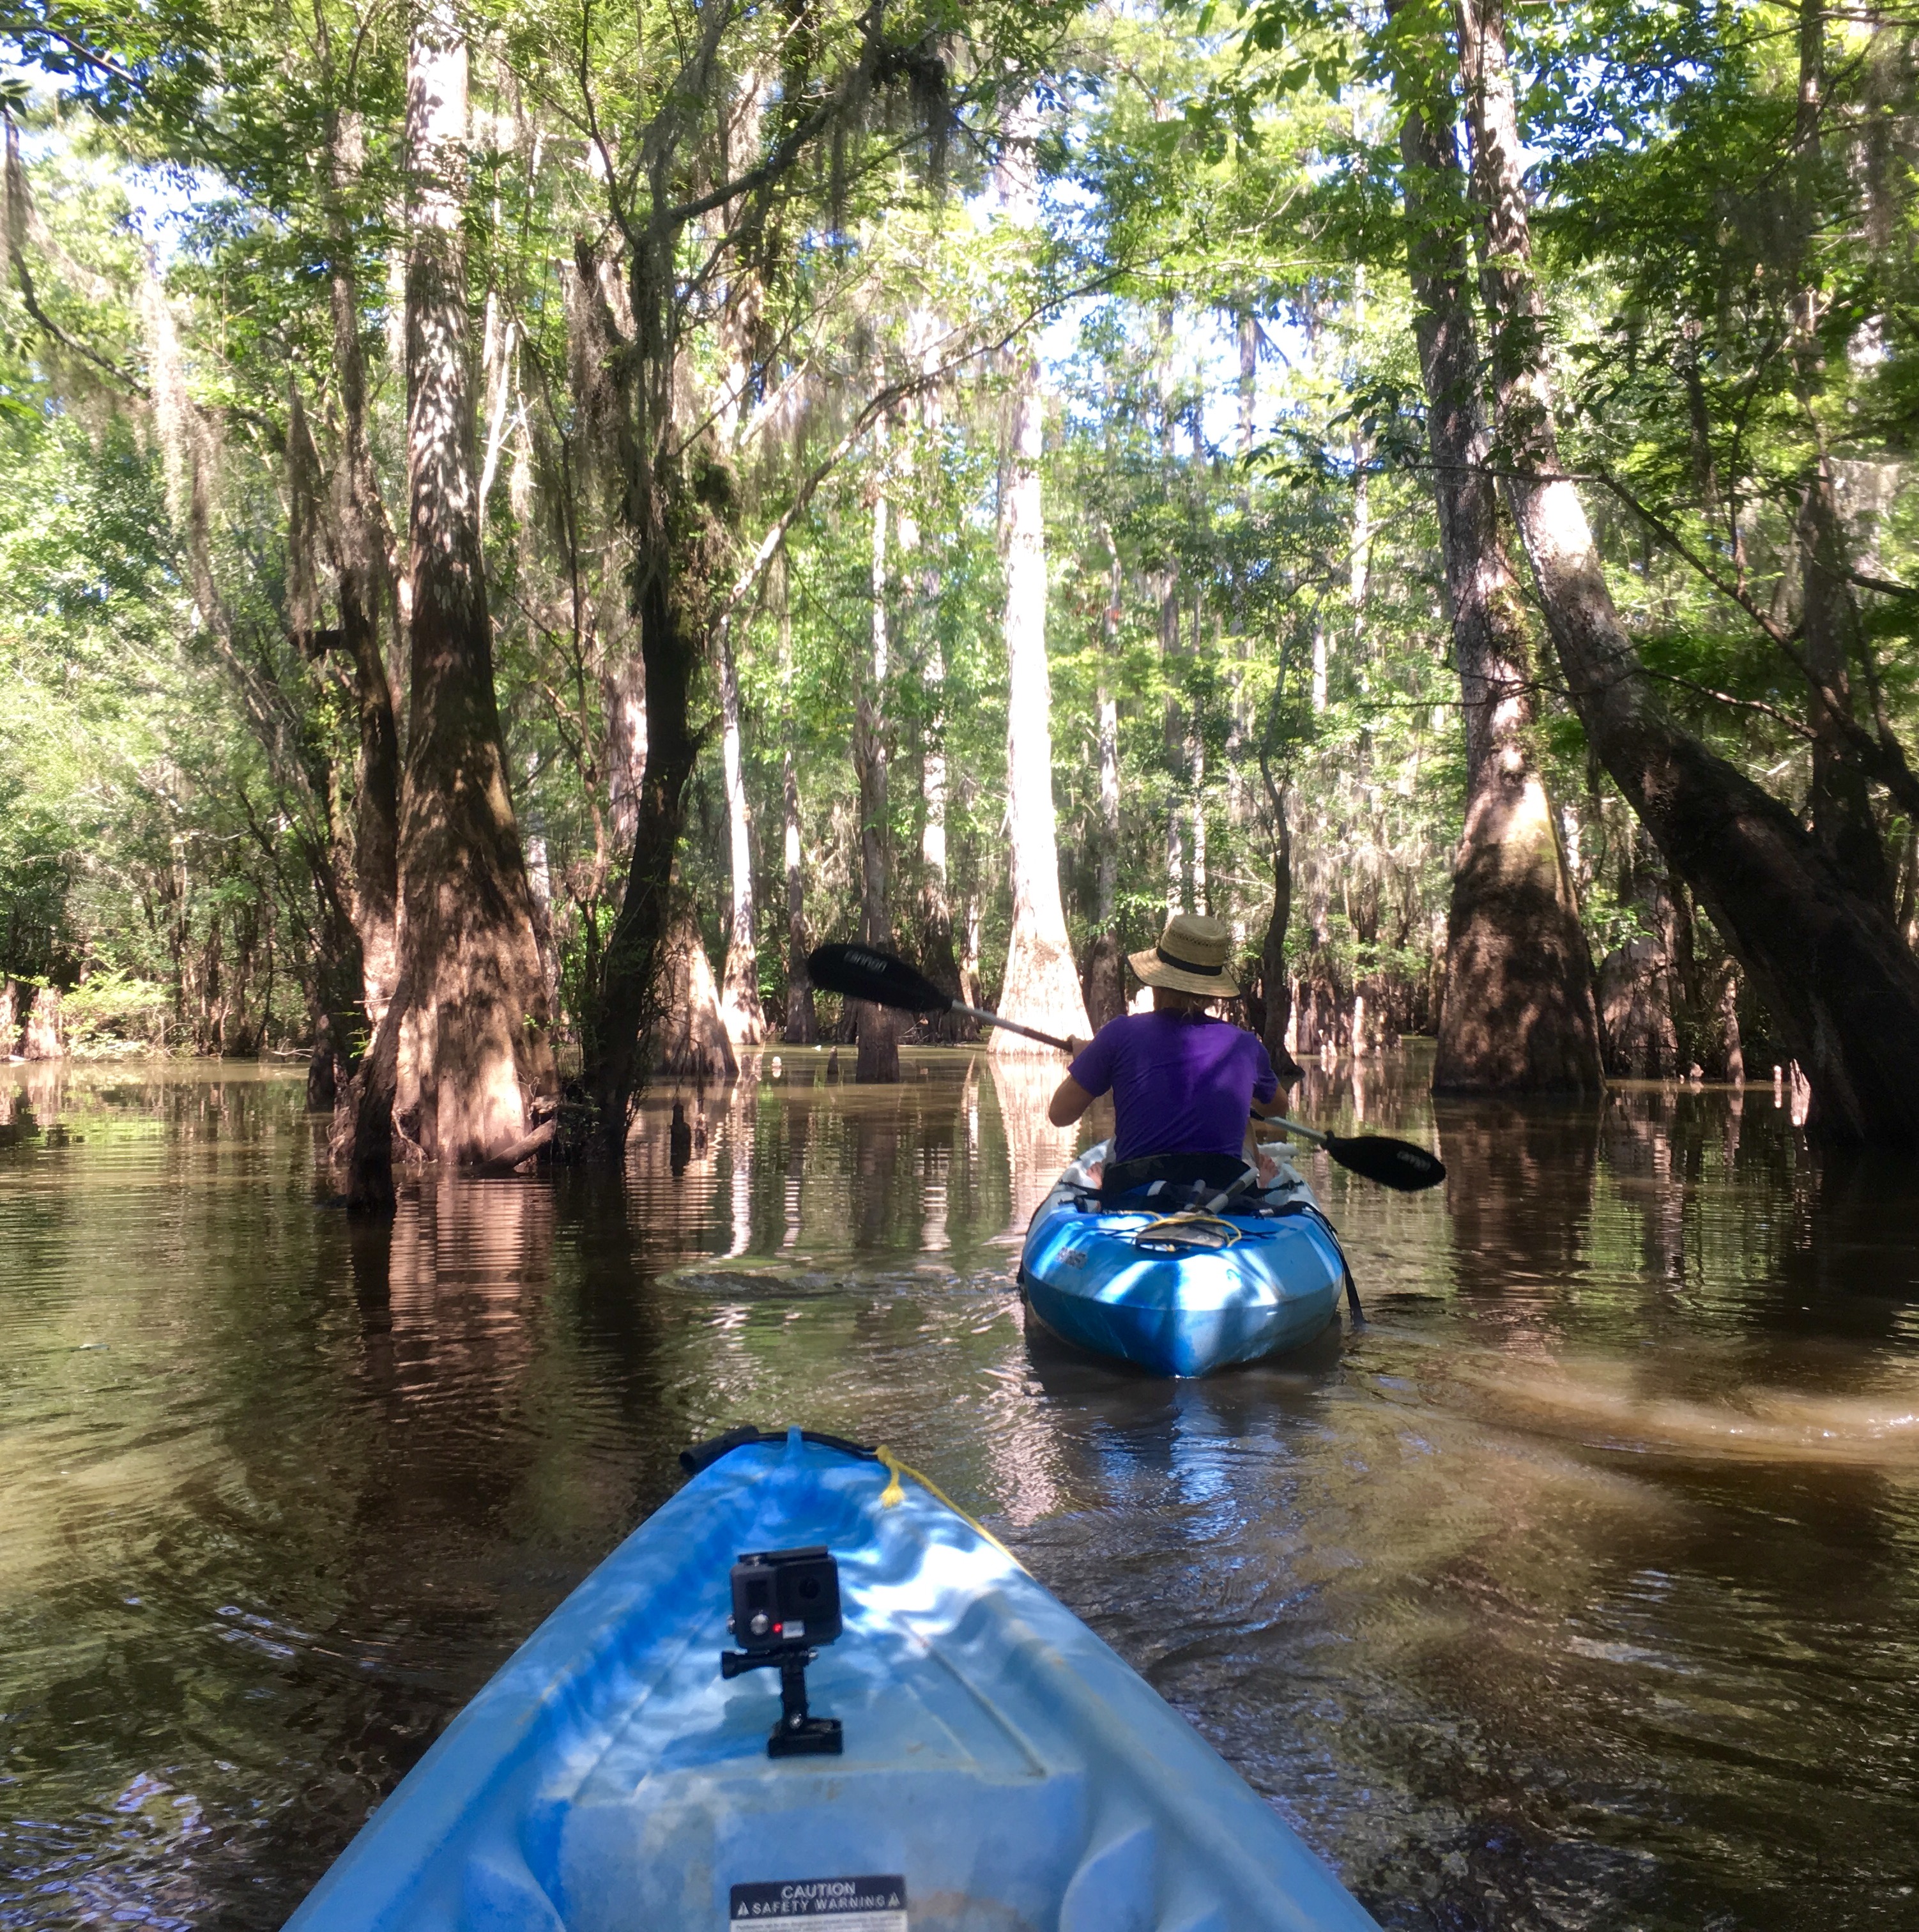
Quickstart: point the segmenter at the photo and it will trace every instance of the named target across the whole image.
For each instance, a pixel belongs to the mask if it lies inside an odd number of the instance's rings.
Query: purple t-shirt
[[[1221,1019],[1170,1011],[1123,1015],[1104,1026],[1069,1067],[1072,1078],[1094,1096],[1112,1089],[1116,1114],[1115,1160],[1130,1160],[1162,1153],[1214,1153],[1237,1157],[1243,1148],[1252,1102],[1269,1102],[1278,1091],[1278,1082],[1264,1045],[1256,1036]]]

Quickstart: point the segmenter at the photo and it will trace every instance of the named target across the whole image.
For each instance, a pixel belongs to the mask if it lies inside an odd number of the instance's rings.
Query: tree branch
[[[1696,556],[1679,536],[1603,469],[1595,476],[1699,574],[1744,610],[1801,674],[1824,714],[1866,775],[1879,782],[1907,812],[1919,818],[1919,778],[1882,712],[1876,733],[1859,722],[1835,689],[1819,676],[1794,642],[1795,636],[1747,593],[1730,584],[1707,562]]]

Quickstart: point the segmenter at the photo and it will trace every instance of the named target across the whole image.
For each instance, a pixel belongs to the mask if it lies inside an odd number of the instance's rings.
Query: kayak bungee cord
[[[1026,1567],[1014,1553],[975,1518],[962,1509],[921,1472],[905,1464],[882,1444],[874,1451],[877,1460],[889,1470],[890,1480],[879,1498],[882,1508],[897,1508],[905,1498],[900,1478],[909,1475],[1023,1571]]]
[[[1156,1239],[1168,1246],[1192,1244],[1218,1250],[1234,1246],[1246,1232],[1224,1217],[1209,1212],[1183,1212],[1161,1216],[1131,1232],[1135,1245],[1153,1245]]]

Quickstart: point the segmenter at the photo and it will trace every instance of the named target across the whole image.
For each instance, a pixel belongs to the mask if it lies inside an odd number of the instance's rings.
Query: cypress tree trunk
[[[811,1045],[817,1042],[818,1031],[811,986],[805,970],[809,948],[805,910],[805,880],[799,795],[793,753],[789,743],[784,760],[784,850],[788,942],[788,976],[784,1038],[788,1043]]]
[[[409,50],[407,132],[411,250],[407,281],[411,662],[409,731],[399,850],[404,915],[400,950],[400,989],[382,1030],[400,1019],[393,1106],[426,1156],[448,1162],[495,1162],[528,1139],[536,1101],[553,1100],[556,1081],[532,898],[509,791],[493,680],[492,643],[480,546],[462,228],[467,110],[467,46],[452,12],[442,1],[416,16]]]
[[[360,936],[367,1012],[377,1028],[392,997],[398,974],[398,848],[400,758],[394,691],[379,637],[380,616],[395,608],[385,523],[367,430],[366,390],[352,230],[345,204],[363,160],[363,140],[357,115],[337,112],[329,128],[328,169],[329,290],[334,370],[340,414],[342,447],[334,476],[335,519],[339,533],[337,592],[343,642],[352,664],[360,752],[354,856],[354,922]]]
[[[736,1076],[738,1064],[724,1021],[721,998],[691,904],[682,898],[668,928],[662,964],[660,1010],[652,1043],[655,1062],[660,1072],[693,1081],[697,1088],[729,1082]]]
[[[631,562],[628,583],[629,614],[637,629],[643,712],[634,704],[618,746],[629,775],[630,848],[619,910],[582,1012],[581,1132],[601,1160],[622,1160],[634,1104],[643,1080],[662,991],[666,943],[673,913],[673,869],[683,820],[685,794],[700,746],[690,712],[694,680],[706,652],[730,647],[715,598],[730,576],[736,491],[731,469],[717,457],[709,433],[682,440],[675,422],[676,325],[673,278],[673,223],[658,208],[655,225],[636,236],[628,268],[628,326],[616,320],[593,250],[577,244],[581,357],[600,394],[604,461]],[[643,768],[631,774],[634,746],[643,753]]]
[[[1804,484],[1795,535],[1798,563],[1805,660],[1818,681],[1808,705],[1813,736],[1810,807],[1813,833],[1837,867],[1860,895],[1891,905],[1893,880],[1865,776],[1846,750],[1843,728],[1853,719],[1852,668],[1863,659],[1864,644],[1848,570],[1849,558],[1831,459],[1819,410],[1825,386],[1825,357],[1819,332],[1822,301],[1814,250],[1824,166],[1822,129],[1825,106],[1825,0],[1801,0],[1799,32],[1800,69],[1795,142],[1794,279],[1789,338],[1795,392],[1813,444],[1813,460]]]
[[[799,800],[794,749],[796,726],[790,694],[792,671],[790,607],[787,573],[782,566],[778,578],[780,667],[785,702],[782,787],[788,955],[788,976],[783,1040],[788,1043],[810,1046],[817,1042],[818,1031],[811,986],[805,969],[809,947],[805,916],[805,885]]]
[[[1738,959],[1810,1082],[1813,1120],[1830,1133],[1909,1144],[1919,1141],[1919,966],[1883,907],[1864,896],[1788,808],[1678,726],[1656,700],[1612,602],[1579,493],[1559,461],[1537,292],[1529,269],[1530,233],[1514,98],[1507,68],[1500,0],[1462,0],[1459,16],[1461,66],[1474,137],[1474,190],[1486,227],[1485,293],[1496,324],[1492,368],[1500,408],[1500,466],[1570,694],[1592,746],[1676,873],[1690,886]]]
[[[946,723],[943,694],[945,676],[943,656],[937,632],[929,645],[925,678],[930,702],[923,758],[923,794],[926,813],[921,838],[922,878],[919,922],[922,970],[935,986],[958,998],[961,992],[961,976],[955,946],[947,847],[949,772],[944,737]],[[942,1030],[950,1038],[958,1035],[949,1016]]]
[[[893,938],[888,905],[889,777],[885,711],[889,656],[886,606],[889,502],[883,491],[874,500],[871,540],[871,660],[856,703],[853,754],[859,782],[861,832],[862,937],[870,946],[890,950]],[[889,1011],[865,1002],[855,1002],[857,1046],[856,1080],[881,1084],[899,1079],[897,1022]]]
[[[1050,680],[1046,649],[1047,580],[1040,462],[1042,450],[1043,410],[1036,360],[1030,344],[1015,350],[1013,434],[1004,496],[1006,600],[1003,626],[1009,676],[1007,795],[1013,905],[1009,958],[998,1007],[1002,1014],[1057,1035],[1084,1037],[1091,1031],[1066,925],[1059,883],[1050,724]],[[1001,171],[1001,194],[1009,219],[1028,228],[1038,226],[1037,106],[1030,94],[1010,113]],[[997,1057],[1048,1051],[1002,1029],[994,1029],[991,1050]]]
[[[1447,989],[1440,1016],[1435,1091],[1598,1091],[1603,1083],[1591,964],[1550,801],[1528,742],[1534,718],[1531,650],[1521,593],[1502,539],[1479,398],[1479,352],[1468,286],[1465,236],[1444,211],[1457,206],[1462,184],[1450,134],[1437,131],[1415,106],[1402,122],[1410,278],[1420,308],[1414,326],[1429,404],[1428,426],[1456,662],[1462,682],[1468,772],[1465,825],[1456,862],[1448,922]]]
[[[619,909],[602,962],[601,987],[583,1017],[583,1084],[590,1099],[592,1134],[604,1159],[622,1159],[633,1106],[644,1075],[672,908],[672,873],[683,816],[685,791],[699,750],[690,719],[691,690],[701,652],[700,598],[718,570],[706,552],[720,519],[711,512],[730,502],[729,484],[703,450],[691,453],[692,480],[685,478],[682,462],[657,453],[650,462],[638,458],[627,439],[625,520],[635,544],[634,591],[645,680],[646,757],[635,803],[631,853]]]
[[[1090,1022],[1096,1030],[1126,1010],[1124,961],[1116,928],[1120,830],[1117,703],[1113,688],[1111,661],[1117,657],[1123,582],[1121,560],[1110,526],[1102,524],[1102,533],[1110,559],[1106,607],[1102,615],[1102,661],[1096,693],[1098,754],[1099,764],[1099,820],[1095,932],[1084,977],[1084,988]]]
[[[760,998],[752,873],[751,824],[742,768],[738,680],[730,628],[722,640],[720,667],[723,778],[727,806],[731,890],[727,944],[720,988],[720,1009],[727,1036],[734,1046],[759,1044],[766,1036],[764,1016]]]
[[[1261,966],[1263,1010],[1262,1040],[1273,1065],[1284,1084],[1291,1087],[1303,1076],[1287,1044],[1292,1021],[1291,986],[1286,966],[1285,950],[1292,901],[1291,849],[1285,784],[1270,787],[1276,822],[1273,851],[1274,902],[1261,945]]]

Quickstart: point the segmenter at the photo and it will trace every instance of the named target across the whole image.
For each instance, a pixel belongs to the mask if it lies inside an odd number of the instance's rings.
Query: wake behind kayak
[[[916,1480],[853,1445],[787,1436],[722,1438],[715,1456],[569,1597],[464,1710],[352,1844],[289,1923],[289,1932],[445,1932],[510,1927],[538,1932],[742,1932],[748,1925],[811,1932],[1147,1932],[1147,1928],[1362,1932],[1374,1922],[1282,1822],[1153,1690],[990,1538]],[[813,1714],[839,1725],[838,1746],[769,1755],[781,1716],[781,1686],[756,1668],[724,1677],[719,1654],[750,1632],[727,1630],[730,1576],[742,1555],[800,1552],[784,1587],[797,1590],[836,1567],[843,1628],[805,1673]]]

